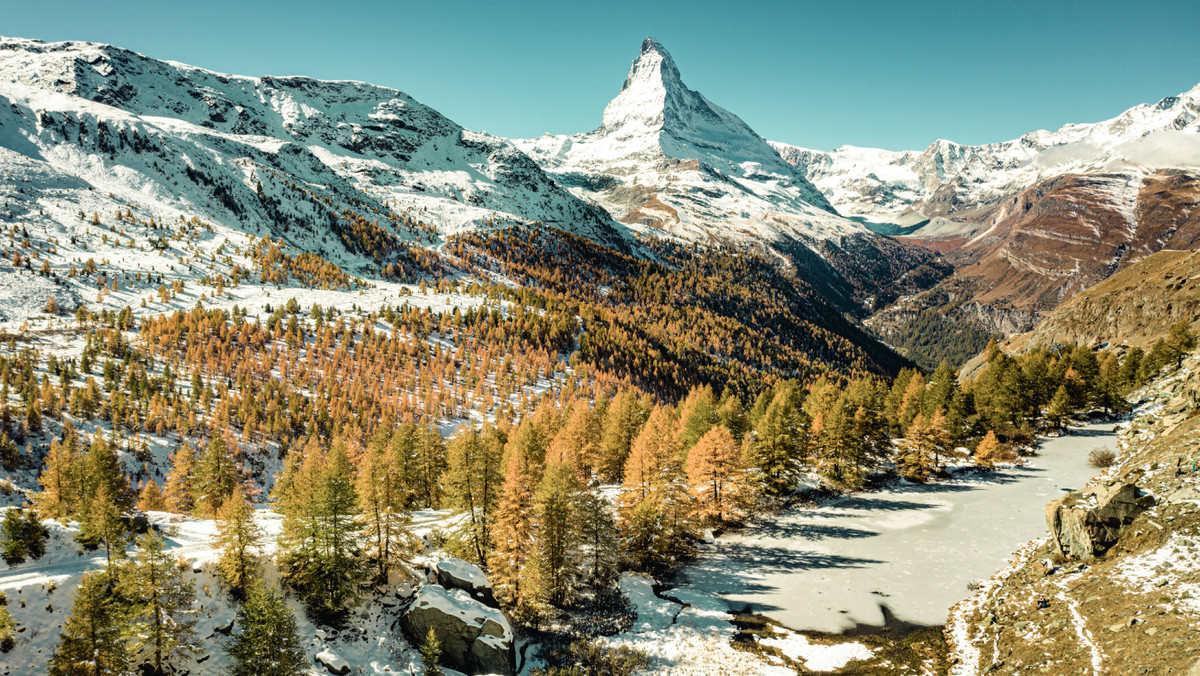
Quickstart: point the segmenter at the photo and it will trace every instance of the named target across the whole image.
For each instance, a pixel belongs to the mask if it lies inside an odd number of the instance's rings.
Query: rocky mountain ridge
[[[280,235],[304,249],[318,249],[352,266],[363,252],[352,250],[341,256],[325,242],[327,233],[311,224],[351,212],[370,221],[385,213],[385,236],[403,242],[431,244],[438,236],[504,222],[545,222],[621,249],[630,246],[623,229],[602,211],[566,193],[534,163],[505,140],[467,130],[401,92],[359,82],[330,82],[301,77],[241,77],[153,59],[114,46],[79,42],[48,43],[6,37],[0,41],[0,145],[4,165],[44,175],[25,187],[33,191],[98,189],[121,199],[218,222],[231,222]],[[9,207],[8,219],[27,217]]]
[[[949,274],[949,268],[929,249],[882,237],[861,224],[841,216],[822,193],[744,121],[683,84],[676,62],[655,38],[646,38],[617,96],[606,106],[601,126],[589,132],[513,141],[580,199],[600,205],[622,223],[639,230],[663,233],[690,241],[756,251],[779,259],[843,310],[858,315],[884,306],[903,294],[918,292]]]
[[[811,150],[784,143],[772,142],[783,158],[801,170],[842,213],[870,221],[914,227],[914,236],[937,238],[956,232],[961,235],[971,231],[972,215],[1002,202],[1005,198],[1032,185],[1065,174],[1163,169],[1200,166],[1200,84],[1191,90],[1128,109],[1116,117],[1096,123],[1068,124],[1054,131],[1037,130],[1008,141],[970,146],[939,139],[923,150],[894,151],[846,146],[828,152]]]

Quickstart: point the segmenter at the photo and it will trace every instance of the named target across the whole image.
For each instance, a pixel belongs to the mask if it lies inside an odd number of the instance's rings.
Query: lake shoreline
[[[1023,466],[1010,466],[991,471],[959,469],[941,481],[921,485],[893,479],[872,490],[826,497],[782,509],[772,521],[757,521],[749,527],[724,533],[705,545],[700,556],[677,574],[672,589],[686,588],[709,593],[724,601],[732,614],[741,611],[760,614],[781,628],[818,637],[886,635],[891,637],[944,626],[949,608],[969,594],[969,584],[998,570],[1020,546],[1044,533],[1043,505],[1064,491],[1080,488],[1102,470],[1085,465],[1090,448],[1115,442],[1114,421],[1078,425],[1060,436],[1039,438],[1035,452]],[[853,571],[875,567],[897,572],[885,554],[921,546],[923,533],[934,528],[963,536],[957,541],[938,532],[934,553],[946,554],[946,547],[970,548],[982,534],[955,521],[952,513],[964,506],[990,519],[995,509],[982,496],[995,492],[997,503],[1021,512],[1021,523],[996,523],[1000,541],[974,553],[970,575],[949,571],[958,584],[941,584],[935,592],[946,601],[938,611],[925,602],[919,610],[902,598],[918,562],[892,582],[868,575],[869,583],[848,586],[846,592],[859,598],[838,598],[838,582],[854,578]],[[877,539],[885,552],[865,557],[872,547],[860,544]],[[796,608],[824,603],[821,613]],[[780,521],[795,522],[781,530]],[[932,615],[941,615],[941,621],[928,621]]]

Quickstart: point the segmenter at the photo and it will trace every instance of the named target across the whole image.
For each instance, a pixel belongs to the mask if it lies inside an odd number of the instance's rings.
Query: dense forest
[[[899,326],[882,333],[882,339],[924,370],[932,370],[943,361],[957,368],[981,352],[993,336],[975,322],[968,320],[955,320],[942,313],[922,309],[913,317]]]
[[[336,627],[366,598],[402,579],[415,579],[417,556],[430,549],[449,552],[485,569],[501,606],[520,627],[564,638],[557,649],[587,652],[589,636],[615,629],[629,613],[617,581],[624,570],[666,579],[694,554],[704,534],[741,526],[806,495],[805,490],[854,491],[891,481],[932,482],[954,468],[981,471],[1016,460],[1038,432],[1062,426],[1081,412],[1119,412],[1126,394],[1196,343],[1182,322],[1147,352],[1054,345],[1011,356],[990,342],[980,373],[965,382],[946,361],[921,371],[868,338],[799,282],[753,256],[663,242],[647,243],[650,259],[635,259],[558,231],[511,228],[459,236],[431,267],[456,273],[421,281],[421,290],[461,294],[471,302],[437,308],[401,301],[372,310],[304,305],[293,297],[253,315],[241,308],[196,307],[164,314],[76,310],[70,331],[79,341],[78,357],[37,349],[10,335],[0,352],[0,462],[8,473],[37,475],[32,505],[6,511],[0,545],[10,566],[43,555],[48,535],[40,519],[78,522],[78,546],[102,553],[109,565],[84,577],[50,664],[51,674],[74,674],[85,661],[108,674],[138,663],[160,666],[203,649],[192,632],[195,590],[140,514],[162,511],[215,521],[221,584],[240,605],[240,632],[225,647],[244,673],[263,673],[263,645],[287,674],[304,658],[282,592],[263,575],[265,552],[253,505],[267,502],[283,519],[272,557],[286,591],[302,599],[309,616]],[[261,238],[249,248],[254,268],[204,280],[217,296],[255,274],[264,283],[347,290],[366,285],[318,256],[288,253],[281,242]],[[451,509],[451,526],[420,539],[413,534],[414,512]],[[11,642],[12,620],[0,603],[0,644]],[[182,289],[161,287],[144,306],[170,299]],[[99,275],[95,265],[73,274]],[[117,282],[103,277],[100,294]]]
[[[855,490],[896,475],[910,481],[932,481],[951,464],[987,467],[1013,460],[1039,430],[1062,425],[1079,411],[1119,411],[1125,394],[1196,342],[1183,323],[1145,354],[1056,345],[1010,356],[991,343],[985,369],[965,383],[944,363],[930,374],[906,367],[892,381],[871,373],[832,373],[800,379],[727,378],[722,390],[700,383],[683,392],[595,367],[573,321],[518,303],[522,291],[490,289],[490,300],[475,308],[438,313],[401,306],[355,316],[289,301],[261,321],[235,311],[195,309],[136,322],[129,313],[78,314],[86,338],[79,358],[61,358],[10,342],[0,361],[0,449],[8,471],[40,469],[33,511],[9,510],[4,521],[4,554],[9,563],[38,555],[46,536],[34,516],[78,521],[80,546],[102,549],[111,566],[84,578],[50,670],[69,674],[83,653],[128,665],[136,652],[160,660],[199,649],[187,628],[191,591],[154,534],[137,536],[137,558],[126,557],[139,511],[162,510],[217,520],[221,576],[230,593],[247,604],[246,642],[255,640],[256,618],[280,618],[279,593],[262,585],[260,539],[250,504],[269,499],[284,519],[275,558],[286,586],[303,599],[310,614],[335,625],[373,588],[413,573],[412,556],[429,543],[485,568],[502,605],[521,626],[563,630],[565,619],[584,612],[593,628],[621,611],[618,572],[635,569],[661,578],[692,556],[703,531],[735,527],[791,499],[810,476],[832,489]],[[411,534],[411,512],[426,508],[456,510],[458,525],[424,544]],[[174,449],[165,467],[157,466],[145,440],[150,437],[169,440]],[[463,421],[446,440],[436,426],[447,418]],[[139,458],[140,469],[126,473],[121,457]],[[169,593],[154,595],[137,581],[148,579]],[[150,622],[156,632],[114,630]],[[156,618],[177,617],[167,632]]]

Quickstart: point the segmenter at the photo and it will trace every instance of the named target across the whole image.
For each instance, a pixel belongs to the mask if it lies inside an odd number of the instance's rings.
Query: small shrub
[[[646,669],[651,661],[644,651],[624,646],[611,647],[595,641],[579,639],[563,643],[554,641],[542,651],[541,656],[550,666],[544,669],[534,669],[532,673],[537,676],[630,676]]]
[[[1089,453],[1088,460],[1093,467],[1100,468],[1108,468],[1115,464],[1116,459],[1116,455],[1110,448],[1098,448],[1093,450]]]

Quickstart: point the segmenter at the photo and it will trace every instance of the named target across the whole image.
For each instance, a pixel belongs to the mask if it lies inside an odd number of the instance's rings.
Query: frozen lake
[[[949,607],[968,595],[967,583],[990,577],[1020,545],[1046,532],[1044,505],[1066,491],[1082,488],[1098,471],[1087,463],[1088,452],[1100,446],[1117,447],[1111,423],[1074,428],[1068,436],[1045,440],[1027,466],[924,486],[902,487],[845,497],[818,508],[788,510],[774,520],[719,539],[706,547],[697,563],[685,569],[678,587],[719,596],[735,611],[747,607],[793,629],[839,632],[861,625],[883,626],[885,608],[903,622],[926,625],[945,623]]]

